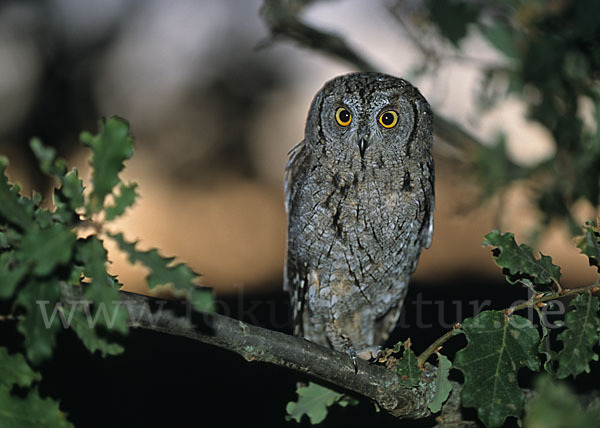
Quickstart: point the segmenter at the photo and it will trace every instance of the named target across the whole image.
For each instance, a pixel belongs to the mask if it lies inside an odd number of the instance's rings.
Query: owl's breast
[[[297,210],[291,213],[290,246],[299,250],[298,256],[321,273],[323,285],[331,278],[365,288],[377,283],[389,288],[412,273],[423,244],[420,231],[425,221],[428,192],[426,179],[405,169],[368,169],[343,173],[334,171],[319,171],[317,167],[298,191],[296,205]]]

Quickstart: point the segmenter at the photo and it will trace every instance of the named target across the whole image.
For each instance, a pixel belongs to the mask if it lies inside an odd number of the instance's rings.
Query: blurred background
[[[542,212],[524,174],[557,157],[557,143],[550,125],[531,118],[532,99],[545,95],[518,74],[529,54],[520,40],[509,40],[508,25],[519,25],[524,38],[534,30],[529,27],[552,13],[567,14],[571,1],[486,2],[396,1],[220,1],[52,0],[44,1],[3,1],[0,11],[0,152],[10,158],[9,176],[26,188],[49,194],[50,185],[36,168],[27,141],[36,135],[85,173],[87,152],[78,142],[79,131],[96,131],[99,118],[116,114],[130,121],[137,149],[123,176],[139,183],[137,204],[113,229],[123,230],[128,239],[139,239],[143,248],[156,247],[190,264],[219,295],[279,289],[285,250],[286,217],[283,208],[283,172],[288,150],[303,138],[303,127],[311,99],[326,80],[342,73],[370,67],[411,80],[421,90],[447,128],[437,133],[435,153],[437,169],[435,231],[432,248],[423,253],[415,279],[432,284],[465,274],[500,277],[487,249],[480,247],[484,235],[496,227],[516,233],[518,242],[529,242],[562,266],[565,286],[583,285],[595,275],[572,244],[569,223],[580,224],[595,217],[596,208],[585,195],[567,195],[567,217],[561,207]],[[111,249],[112,270],[130,290],[144,291],[144,270],[126,266],[122,255]],[[342,38],[362,62],[338,55],[311,31]],[[594,128],[597,112],[592,96],[576,96],[582,125]],[[579,64],[580,53],[574,52],[575,72],[594,74],[593,64]],[[541,66],[540,74],[551,75],[561,70]],[[465,134],[476,141],[465,147]]]
[[[312,97],[329,78],[351,71],[374,69],[408,79],[420,89],[435,111],[436,210],[433,245],[422,254],[407,303],[417,294],[431,300],[491,299],[499,305],[512,303],[501,272],[482,243],[484,235],[495,228],[516,233],[517,243],[526,242],[561,266],[564,287],[586,285],[597,277],[573,243],[580,224],[597,217],[600,169],[600,89],[600,12],[597,0],[514,0],[502,1],[432,0],[201,0],[17,0],[0,2],[0,153],[10,158],[9,177],[29,192],[36,188],[50,204],[51,184],[37,169],[28,141],[37,135],[86,176],[88,152],[77,142],[81,130],[96,132],[99,118],[119,114],[131,123],[136,152],[123,173],[125,180],[138,182],[138,203],[111,227],[140,242],[140,248],[158,247],[166,256],[176,256],[202,274],[202,283],[214,288],[224,307],[244,306],[240,318],[289,332],[286,298],[281,291],[286,225],[283,203],[283,173],[288,151],[303,138],[303,128]],[[178,339],[137,332],[129,337],[128,353],[106,361],[90,355],[68,335],[61,336],[68,344],[45,371],[41,392],[64,398],[64,406],[81,426],[104,426],[125,401],[130,414],[119,419],[132,427],[179,420],[201,399],[207,409],[228,397],[239,411],[222,413],[223,421],[239,423],[247,415],[280,426],[286,402],[294,398],[295,373],[258,365],[243,365],[235,355]],[[109,248],[110,269],[129,290],[146,293],[143,268],[128,266],[115,248]],[[98,409],[84,405],[77,391],[85,388],[91,403],[104,398],[88,390],[90,384],[113,395],[109,410],[92,422],[88,415]],[[439,334],[439,330],[402,330],[402,339],[411,336],[416,348],[425,346]],[[114,377],[127,377],[140,388],[116,391],[105,371],[108,364]],[[173,391],[167,414],[161,416],[160,393]],[[354,425],[356,413],[339,412],[333,420]],[[452,306],[447,326],[469,315]],[[158,364],[170,364],[169,374],[149,376]],[[407,304],[405,318],[415,319],[415,307]],[[247,398],[259,390],[264,406]],[[372,407],[364,417],[374,418]]]

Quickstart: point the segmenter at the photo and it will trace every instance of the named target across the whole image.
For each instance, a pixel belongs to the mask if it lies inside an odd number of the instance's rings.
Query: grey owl
[[[339,351],[368,358],[369,353],[360,353],[384,344],[398,320],[410,277],[414,271],[422,248],[430,245],[433,231],[434,187],[432,114],[428,103],[418,90],[405,80],[378,73],[354,73],[338,77],[326,83],[313,99],[307,120],[304,140],[291,150],[285,176],[286,210],[288,214],[287,254],[283,287],[290,293],[296,334]]]

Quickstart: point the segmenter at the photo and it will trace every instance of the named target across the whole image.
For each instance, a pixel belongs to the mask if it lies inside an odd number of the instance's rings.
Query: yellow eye
[[[336,111],[335,117],[338,124],[344,127],[348,126],[351,123],[352,117],[351,113],[345,108],[341,107],[339,107]]]
[[[397,124],[398,120],[398,115],[395,111],[391,110],[385,112],[381,114],[379,118],[379,122],[383,127],[387,128],[391,128],[395,126]]]

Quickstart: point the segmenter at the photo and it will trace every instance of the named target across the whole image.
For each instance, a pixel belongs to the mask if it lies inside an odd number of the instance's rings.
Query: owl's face
[[[312,142],[314,150],[319,150],[328,158],[335,159],[336,162],[370,164],[383,166],[401,162],[402,155],[409,156],[412,149],[429,152],[433,139],[431,133],[431,114],[428,104],[418,91],[406,81],[390,76],[377,73],[357,73],[338,77],[327,83],[314,99],[307,127],[307,135]]]

